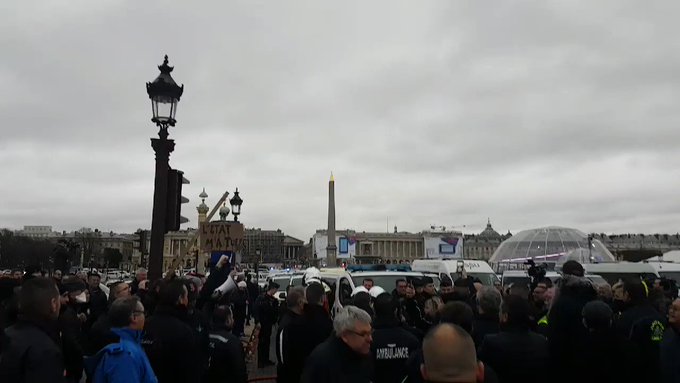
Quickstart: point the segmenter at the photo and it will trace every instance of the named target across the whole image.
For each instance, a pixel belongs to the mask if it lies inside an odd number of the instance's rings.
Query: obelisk
[[[328,221],[327,236],[328,239],[326,251],[326,261],[328,267],[337,267],[337,255],[335,219],[335,209],[334,186],[334,178],[332,172],[329,183]]]

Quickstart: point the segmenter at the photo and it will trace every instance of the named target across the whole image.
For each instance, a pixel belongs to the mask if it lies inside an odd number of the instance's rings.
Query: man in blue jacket
[[[119,337],[119,341],[108,345],[101,350],[88,363],[89,367],[97,366],[88,370],[88,375],[93,377],[92,382],[97,383],[101,382],[116,383],[159,383],[146,355],[141,346],[142,332],[145,321],[144,307],[136,297],[118,298],[111,306],[108,315],[112,327],[111,331]]]

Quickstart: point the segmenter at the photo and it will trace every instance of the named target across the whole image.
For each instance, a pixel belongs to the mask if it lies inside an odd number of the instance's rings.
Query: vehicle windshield
[[[676,283],[680,284],[680,271],[667,272],[665,271],[660,271],[658,272],[660,276],[660,277],[664,277],[668,279],[672,279],[672,280],[676,281]]]
[[[300,277],[293,277],[291,280],[290,284],[295,287],[298,286],[302,286],[302,276],[298,276]]]
[[[527,276],[505,276],[507,277],[503,277],[503,286],[507,286],[511,284],[516,285],[524,285],[529,286],[531,281],[529,277]]]
[[[468,272],[467,274],[473,278],[478,279],[479,279],[482,284],[486,286],[493,286],[495,281],[498,281],[498,277],[494,274],[488,273],[472,273]],[[450,273],[451,277],[453,281],[454,281],[460,277],[457,273]]]
[[[374,286],[379,286],[383,288],[386,292],[391,293],[396,287],[396,281],[400,279],[405,279],[410,282],[414,279],[414,276],[396,275],[368,275],[364,276],[352,276],[355,287],[362,286],[364,279],[372,279],[374,283]]]
[[[288,286],[290,283],[290,277],[274,277],[276,278],[272,278],[272,281],[277,283],[279,285],[278,292],[285,291]]]
[[[608,273],[610,272],[592,272],[598,275],[605,279],[610,285],[614,285],[620,280],[624,280],[628,278],[638,277],[644,279],[654,279],[659,278],[655,274],[651,273],[634,273],[614,272]]]

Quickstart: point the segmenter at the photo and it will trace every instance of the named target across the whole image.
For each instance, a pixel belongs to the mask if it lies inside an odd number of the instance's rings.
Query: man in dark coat
[[[231,309],[227,306],[217,306],[213,312],[212,323],[213,328],[210,332],[209,355],[210,364],[208,368],[207,378],[206,383],[223,383],[227,382],[242,383],[246,383],[248,378],[244,352],[239,338],[234,335],[232,331],[232,327],[234,322]]]
[[[626,381],[622,372],[623,353],[621,351],[621,343],[612,329],[613,312],[609,305],[599,300],[587,302],[583,310],[583,323],[587,330],[587,334],[584,343],[580,344],[575,360],[578,362],[572,367],[579,371],[587,372],[580,377],[579,382],[587,383],[616,382]]]
[[[307,334],[308,329],[305,325],[303,315],[304,309],[306,302],[305,293],[303,287],[296,287],[290,289],[286,298],[287,310],[280,322],[276,338],[277,376],[277,382],[282,383],[294,383],[299,382],[305,360],[304,347],[304,340]]]
[[[147,270],[143,268],[139,268],[136,272],[135,274],[135,278],[130,285],[131,291],[131,293],[136,295],[138,292],[139,288],[139,284],[143,281],[147,280],[147,274],[148,276]],[[145,297],[139,297],[143,299]]]
[[[659,346],[662,340],[666,325],[666,320],[651,304],[647,298],[647,288],[639,278],[634,277],[623,281],[623,300],[625,307],[618,319],[614,324],[615,331],[624,343],[623,349],[625,354],[622,366],[626,372],[626,376],[636,382],[646,381],[655,382],[660,379],[659,356]]]
[[[305,290],[307,304],[305,307],[303,317],[306,333],[305,337],[302,339],[304,344],[304,354],[306,359],[318,345],[322,343],[330,337],[333,330],[333,323],[325,307],[327,297],[324,289],[322,285],[318,283],[310,283]]]
[[[187,324],[188,310],[188,291],[183,281],[179,280],[174,280],[161,285],[158,304],[152,317],[147,320],[145,327],[145,337],[143,344],[159,383],[185,383],[200,382],[201,373],[196,371],[196,366],[201,366],[199,347],[192,328]]]
[[[530,309],[527,298],[512,295],[505,298],[501,307],[501,333],[486,336],[479,350],[479,358],[496,372],[501,383],[524,382],[522,383],[544,382],[548,375],[548,343],[545,338],[529,330],[530,322],[529,313]]]
[[[373,383],[387,383],[400,382],[407,373],[406,363],[410,355],[420,348],[420,342],[414,335],[402,327],[397,318],[397,306],[390,294],[384,293],[375,298],[374,307],[376,318],[374,324],[373,342],[371,348],[374,365]]]
[[[64,356],[65,376],[67,382],[79,382],[83,374],[84,362],[83,358],[88,342],[87,338],[84,331],[84,325],[87,320],[87,313],[86,315],[87,303],[86,292],[87,286],[80,278],[73,276],[64,278],[62,285],[61,310],[59,317],[59,328],[62,334],[62,348]]]
[[[577,261],[566,261],[563,266],[563,276],[558,289],[548,316],[548,326],[547,330],[549,343],[549,351],[551,367],[557,381],[562,382],[572,382],[581,379],[583,373],[573,368],[578,358],[578,349],[585,340],[587,331],[582,322],[582,310],[586,303],[596,299],[597,293],[591,282],[584,277],[584,269]]]
[[[347,382],[360,383],[370,383],[372,374],[370,351],[372,336],[371,318],[365,311],[353,306],[345,306],[335,314],[334,323],[335,336],[318,346],[308,358],[300,382],[305,383],[315,383],[319,382],[332,383],[343,383]]]
[[[96,321],[99,317],[107,311],[108,301],[106,294],[101,290],[100,286],[101,278],[99,274],[95,272],[90,272],[88,275],[88,288],[90,295],[88,309],[89,307],[89,313],[86,328],[89,329]]]
[[[256,320],[261,326],[258,342],[258,367],[261,368],[275,364],[269,359],[270,353],[270,346],[272,331],[272,326],[277,323],[279,302],[274,296],[280,286],[276,282],[270,282],[267,290],[262,296],[258,297],[256,304]]]
[[[668,309],[669,326],[664,335],[663,340],[660,346],[660,358],[662,383],[680,383],[680,357],[680,299],[676,298]]]
[[[62,354],[57,321],[60,310],[60,295],[53,280],[46,278],[34,278],[24,283],[19,294],[19,303],[20,311],[18,323],[6,329],[5,333],[7,338],[0,357],[0,382],[27,383],[47,382],[54,383],[64,382],[64,363]]]
[[[237,282],[237,289],[232,292],[231,301],[233,309],[234,321],[234,335],[241,337],[245,336],[244,330],[247,313],[248,298],[247,283],[243,281]]]
[[[250,326],[250,321],[254,314],[254,304],[259,295],[259,287],[256,283],[252,282],[252,275],[247,273],[246,278],[246,282],[248,294],[248,307],[246,321],[246,325]]]

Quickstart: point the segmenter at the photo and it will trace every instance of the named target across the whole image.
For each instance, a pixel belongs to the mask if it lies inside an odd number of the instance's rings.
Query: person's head
[[[87,285],[79,278],[75,276],[68,276],[63,278],[61,286],[62,300],[62,304],[69,304],[74,305],[80,303],[87,303],[87,294],[84,293],[87,289]]]
[[[601,301],[609,302],[612,300],[613,296],[613,291],[611,286],[607,283],[603,283],[596,286],[597,294],[598,299],[603,300]]]
[[[87,272],[81,270],[76,273],[76,277],[77,277],[84,282],[87,282],[88,275]]]
[[[363,286],[368,290],[369,290],[374,286],[374,282],[373,279],[367,278],[363,280]]]
[[[24,274],[25,273],[21,270],[17,269],[12,271],[12,278],[18,280],[22,279],[22,278]]]
[[[336,336],[342,340],[346,345],[356,353],[360,355],[368,355],[370,352],[370,348],[372,341],[372,336],[371,317],[367,312],[359,308],[352,306],[345,306],[337,312],[334,318],[333,326]]]
[[[188,291],[183,281],[178,279],[165,283],[160,286],[159,298],[158,305],[188,307],[189,302],[188,295]]]
[[[291,288],[286,297],[286,304],[288,309],[298,314],[302,314],[304,307],[307,302],[306,300],[304,288],[299,286]]]
[[[554,299],[556,290],[555,286],[548,288],[544,294],[544,299],[545,307],[550,308]]]
[[[406,280],[404,279],[397,279],[395,285],[398,296],[403,297],[405,297],[408,284]]]
[[[493,283],[493,287],[500,293],[502,294],[503,292],[503,287],[501,281],[497,279],[495,279]]]
[[[427,276],[423,278],[424,287],[423,288],[423,293],[428,294],[426,295],[434,296],[436,293],[434,282],[432,277]]]
[[[405,297],[410,299],[414,297],[416,293],[415,287],[411,284],[408,284],[405,293]]]
[[[424,306],[424,312],[426,317],[431,320],[436,320],[437,318],[440,307],[443,306],[443,302],[441,298],[437,296],[433,296],[425,301]]]
[[[523,329],[528,329],[530,320],[530,308],[527,299],[517,295],[509,295],[503,299],[501,306],[500,322],[507,327]]]
[[[397,319],[397,314],[398,308],[394,299],[392,295],[388,293],[381,293],[374,301],[373,306],[375,313],[376,320],[392,321]]]
[[[462,278],[458,278],[454,283],[454,293],[459,297],[462,299],[466,299],[469,298],[470,294],[469,283],[468,279]]]
[[[668,310],[669,325],[675,329],[680,331],[680,298],[676,298],[671,304]]]
[[[642,304],[647,301],[647,292],[646,288],[641,279],[635,277],[624,280],[623,285],[623,301],[630,305],[635,306]]]
[[[245,281],[241,281],[237,283],[237,286],[239,290],[244,291],[247,289],[247,283]]]
[[[500,292],[496,289],[492,287],[484,286],[477,292],[476,297],[479,314],[484,314],[490,317],[498,317],[499,315],[502,298]]]
[[[109,286],[110,291],[109,292],[109,301],[113,302],[114,301],[119,298],[125,298],[131,296],[130,287],[127,283],[120,281],[119,282],[115,282]]]
[[[445,275],[441,280],[440,291],[442,296],[452,294],[454,291],[453,282],[450,277],[449,277]]]
[[[574,260],[569,260],[564,263],[562,267],[562,274],[566,275],[570,275],[578,277],[583,277],[585,273],[585,271],[582,265],[578,262]]]
[[[234,324],[233,313],[229,306],[224,305],[220,305],[215,308],[212,315],[212,322],[216,327],[220,327],[224,326],[228,329],[232,329]]]
[[[624,300],[624,296],[623,281],[620,280],[612,286],[612,299],[615,301],[622,301]]]
[[[56,286],[54,280],[47,278],[35,278],[25,281],[18,293],[18,304],[20,314],[29,319],[40,321],[47,321],[56,320],[59,315],[61,304],[59,291]]]
[[[610,328],[612,323],[613,312],[609,305],[599,300],[595,300],[587,303],[582,310],[582,320],[585,327],[592,332],[605,330]]]
[[[92,289],[98,289],[100,284],[101,278],[99,274],[95,272],[91,272],[89,273],[88,274],[88,286]]]
[[[266,294],[273,296],[277,292],[280,287],[280,286],[278,283],[271,281],[268,286]]]
[[[53,273],[53,278],[59,281],[61,280],[62,276],[62,271],[58,269],[55,269]]]
[[[425,382],[449,383],[475,383],[484,381],[484,367],[482,363],[477,361],[475,345],[470,334],[460,327],[452,324],[445,323],[438,325],[428,332],[423,341],[423,363],[421,367],[421,374]]]
[[[308,304],[311,305],[323,306],[325,302],[326,296],[324,289],[322,285],[318,283],[310,283],[306,288],[305,293]]]
[[[415,291],[415,294],[420,294],[423,292],[424,286],[423,280],[419,278],[415,278],[412,283]]]
[[[552,281],[548,278],[544,278],[539,280],[532,293],[533,301],[540,304],[544,304],[545,298],[544,300],[544,295],[548,288],[552,287]]]
[[[136,280],[139,282],[146,280],[148,276],[148,271],[144,268],[138,268],[135,275]]]
[[[460,301],[453,301],[442,306],[439,311],[439,319],[440,323],[448,323],[457,325],[461,327],[471,334],[473,330],[474,313],[469,305]]]
[[[108,317],[112,328],[122,328],[126,327],[135,330],[143,330],[145,322],[145,310],[143,304],[139,301],[137,297],[131,297],[129,296],[116,299],[108,310]]]

